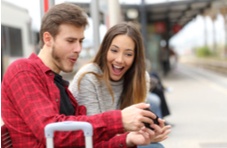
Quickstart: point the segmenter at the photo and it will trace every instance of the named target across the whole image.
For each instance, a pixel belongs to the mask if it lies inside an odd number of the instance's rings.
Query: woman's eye
[[[115,49],[111,49],[111,51],[116,53],[118,51]]]
[[[129,56],[130,56],[130,57],[134,55],[131,53],[127,53],[124,55]]]

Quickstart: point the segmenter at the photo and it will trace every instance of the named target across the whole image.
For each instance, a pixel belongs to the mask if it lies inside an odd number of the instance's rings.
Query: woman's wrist
[[[131,138],[132,138],[129,132],[126,137],[126,143],[128,147],[134,147],[136,145],[132,142]]]

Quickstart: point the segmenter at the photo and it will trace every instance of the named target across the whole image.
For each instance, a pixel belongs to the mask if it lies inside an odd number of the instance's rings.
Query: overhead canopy
[[[202,14],[208,9],[215,3],[225,2],[223,1],[225,0],[179,0],[177,1],[168,1],[160,3],[154,3],[150,4],[145,1],[145,5],[132,4],[128,5],[129,4],[123,4],[121,5],[122,11],[125,17],[125,20],[131,20],[128,15],[128,11],[137,10],[138,10],[139,14],[139,21],[141,18],[141,12],[145,11],[147,24],[155,23],[160,22],[166,22],[170,25],[170,29],[172,27],[179,27],[174,29],[179,29],[184,26],[199,14]]]
[[[227,0],[169,0],[163,1],[165,0],[159,0],[162,2],[158,3],[157,4],[157,0],[154,4],[154,0],[141,0],[141,3],[130,4],[124,3],[120,3],[122,13],[124,20],[128,21],[131,20],[137,20],[139,23],[141,20],[141,16],[147,16],[146,17],[146,24],[148,25],[154,23],[160,23],[165,22],[165,24],[168,24],[167,30],[172,29],[176,32],[186,25],[189,22],[199,14],[202,14],[208,9],[215,3],[220,3],[225,1]],[[89,7],[90,3],[76,3],[87,10],[88,15],[90,11]],[[132,13],[137,13],[138,17],[134,18],[130,18],[129,14],[131,10]],[[103,22],[103,17],[100,17],[102,20]],[[144,5],[143,5],[142,1],[144,1]],[[142,14],[143,11],[145,15]]]

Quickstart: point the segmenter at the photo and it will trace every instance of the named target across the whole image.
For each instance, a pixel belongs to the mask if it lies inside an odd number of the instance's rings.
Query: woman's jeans
[[[149,92],[149,93],[146,100],[148,100],[146,102],[150,104],[150,108],[152,111],[153,112],[160,118],[162,118],[161,104],[161,100],[160,100],[159,96],[153,93]]]
[[[160,143],[153,143],[148,145],[142,146],[138,146],[138,148],[166,148]]]

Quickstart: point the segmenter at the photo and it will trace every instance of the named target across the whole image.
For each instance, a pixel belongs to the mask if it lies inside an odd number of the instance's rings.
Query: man
[[[86,121],[92,123],[94,135],[93,138],[94,147],[100,148],[103,147],[133,147],[137,145],[144,145],[153,142],[160,141],[166,138],[167,132],[163,132],[164,121],[160,119],[160,126],[154,125],[151,118],[155,118],[154,114],[142,109],[150,107],[146,104],[142,103],[131,106],[121,111],[117,110],[91,116],[86,116],[86,108],[83,106],[79,106],[68,89],[68,84],[59,74],[61,71],[66,72],[71,72],[81,50],[81,45],[84,38],[84,31],[87,24],[86,14],[78,6],[68,3],[64,3],[53,6],[43,17],[40,33],[41,49],[38,55],[33,54],[27,59],[20,59],[10,65],[4,76],[2,83],[2,117],[5,124],[9,131],[12,141],[14,147],[34,147],[45,148],[44,126],[49,123],[65,121]],[[58,132],[55,134],[54,143],[56,147],[84,147],[85,144],[82,132],[79,131],[75,132]],[[153,131],[144,127],[143,121],[149,123],[155,130]]]

